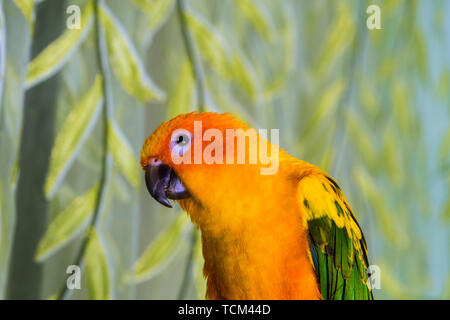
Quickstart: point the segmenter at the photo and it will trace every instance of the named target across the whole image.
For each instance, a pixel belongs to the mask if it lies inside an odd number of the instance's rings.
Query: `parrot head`
[[[203,137],[203,133],[210,129],[219,130],[218,134],[225,136],[225,129],[247,128],[249,127],[230,114],[204,113],[194,112],[180,115],[169,121],[163,123],[145,140],[142,148],[140,161],[142,168],[145,172],[145,182],[150,195],[161,204],[168,207],[172,207],[168,199],[177,200],[193,197],[197,185],[201,184],[208,174],[214,174],[214,163],[206,163],[208,159],[198,159],[198,155],[202,156],[207,146],[200,141]],[[217,149],[223,149],[225,141],[216,141]],[[196,127],[200,126],[201,133],[196,134]]]
[[[230,114],[222,114],[210,112],[199,113],[195,112],[180,115],[160,125],[143,143],[140,160],[142,168],[145,172],[145,182],[150,195],[161,204],[168,207],[172,207],[170,200],[179,200],[180,204],[193,201],[202,206],[214,205],[221,202],[233,193],[241,192],[240,188],[247,179],[246,188],[252,188],[249,177],[256,175],[260,176],[259,169],[263,166],[267,166],[267,160],[263,164],[258,157],[252,158],[251,148],[255,145],[254,154],[259,155],[257,150],[263,140],[269,146],[270,156],[278,156],[278,146],[270,144],[265,138],[255,133],[255,139],[252,144],[249,135],[243,138],[244,143],[239,143],[239,135],[229,135],[238,131],[246,133],[253,129]]]

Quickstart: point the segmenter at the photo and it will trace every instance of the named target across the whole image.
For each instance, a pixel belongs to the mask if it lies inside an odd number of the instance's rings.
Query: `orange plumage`
[[[226,129],[249,129],[247,125],[228,114],[204,113],[192,113],[179,116],[161,125],[144,143],[141,155],[141,164],[145,171],[155,159],[171,167],[189,193],[189,197],[177,200],[182,209],[187,212],[191,219],[201,231],[202,237],[203,255],[205,260],[204,274],[207,279],[207,289],[206,298],[213,299],[322,299],[319,270],[318,266],[313,260],[309,235],[309,221],[326,217],[341,230],[345,230],[353,243],[360,242],[364,245],[352,245],[352,251],[345,251],[352,262],[365,248],[365,242],[360,233],[358,238],[359,226],[350,223],[351,218],[344,207],[342,220],[339,212],[322,213],[309,211],[327,204],[315,203],[327,198],[323,190],[312,184],[317,190],[307,201],[300,182],[306,177],[315,183],[323,178],[327,185],[326,174],[318,168],[301,160],[295,159],[276,145],[279,155],[279,168],[277,173],[272,175],[261,175],[260,168],[268,166],[258,161],[254,164],[196,164],[175,164],[171,156],[172,132],[181,128],[194,134],[194,121],[201,121],[203,130],[211,128],[217,129],[226,137]],[[228,142],[224,140],[222,149],[226,150]],[[235,157],[238,151],[238,145],[234,143]],[[331,185],[329,186],[330,196],[334,196]],[[326,248],[317,241],[317,248]],[[339,204],[347,205],[344,197]],[[206,149],[208,143],[203,143],[202,150]],[[248,145],[245,146],[248,160]],[[367,267],[367,261],[363,265]]]

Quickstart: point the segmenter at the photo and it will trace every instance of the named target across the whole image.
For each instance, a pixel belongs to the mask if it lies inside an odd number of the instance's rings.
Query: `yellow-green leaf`
[[[397,220],[396,216],[390,208],[387,203],[385,195],[381,192],[372,177],[368,174],[366,170],[361,167],[358,167],[353,170],[353,176],[358,185],[361,189],[365,196],[370,201],[370,205],[377,217],[377,221],[385,235],[390,240],[392,244],[404,248],[408,242],[408,238],[406,233],[397,226],[401,225]]]
[[[76,50],[83,41],[91,28],[93,20],[93,13],[92,2],[88,2],[90,3],[83,9],[83,13],[81,17],[81,29],[68,29],[60,36],[50,44],[31,61],[28,67],[25,86],[28,88],[50,77],[59,71],[75,52]]]
[[[444,206],[442,210],[442,214],[441,214],[443,221],[448,222],[446,223],[450,222],[450,189],[448,192],[447,198],[445,202]]]
[[[402,184],[405,180],[405,176],[404,163],[403,159],[405,152],[399,142],[394,130],[387,128],[384,133],[383,142],[384,163],[386,167],[386,172],[389,176],[391,181],[392,181],[393,185],[398,186]],[[367,157],[374,157],[372,158],[375,162],[379,161],[379,157],[372,155],[367,155]]]
[[[450,83],[450,70],[447,69],[443,69],[445,70],[442,70],[436,92],[436,95],[443,99],[443,100],[448,102]]]
[[[16,188],[19,176],[20,169],[19,162],[19,156],[17,155],[14,161],[13,168],[12,166],[10,178],[9,180],[11,188],[14,189]]]
[[[110,273],[107,259],[103,243],[99,235],[94,228],[91,228],[85,256],[86,266],[85,271],[89,298],[92,300],[107,300],[111,299],[111,294]]]
[[[392,0],[388,1],[387,0],[384,4],[383,2],[383,12],[385,9],[386,14],[391,14],[400,7],[401,7],[402,3],[404,6],[404,2],[401,0]]]
[[[179,73],[176,78],[177,79],[168,101],[168,111],[169,119],[183,113],[190,112],[193,105],[195,95],[193,94],[194,84],[194,80],[192,74],[191,66],[190,62],[186,59],[182,65],[181,69]]]
[[[45,300],[56,300],[58,299],[58,295],[59,294],[55,293],[53,294],[46,298],[48,299]]]
[[[202,252],[202,244],[201,235],[197,234],[195,243],[193,261],[194,279],[196,291],[197,291],[198,299],[205,299],[206,291],[206,281],[205,277],[203,273],[204,260]]]
[[[252,98],[252,100],[259,103],[262,96],[261,87],[260,87],[256,73],[253,67],[250,62],[240,50],[236,50],[233,58],[231,68],[233,76],[233,80],[238,84],[240,88]]]
[[[333,83],[326,89],[324,94],[322,95],[316,108],[317,112],[317,116],[322,119],[332,114],[335,110],[338,105],[339,100],[344,92],[345,88],[346,88],[347,84],[345,80],[341,78]]]
[[[229,48],[226,44],[225,40],[217,30],[208,22],[202,17],[190,10],[186,10],[184,13],[189,28],[195,40],[195,42],[198,48],[198,51],[205,61],[207,61],[211,67],[223,77],[226,79],[232,79],[232,69],[230,69],[231,53]]]
[[[417,68],[423,78],[426,78],[429,69],[428,66],[428,54],[427,49],[428,47],[424,35],[420,29],[419,28],[415,28],[413,32],[414,40],[414,44],[415,50],[413,50],[414,53],[416,57]]]
[[[221,35],[219,31],[202,17],[190,10],[184,12],[189,29],[194,37],[199,52],[202,57],[211,67],[214,70],[225,79],[234,81],[242,90],[252,98],[252,100],[258,102],[261,97],[261,90],[256,73],[250,62],[241,51],[237,50],[232,51],[227,45],[225,40]]]
[[[61,248],[84,230],[87,226],[92,215],[95,209],[98,193],[98,185],[96,185],[82,195],[81,195],[76,198],[52,221],[43,237],[40,241],[35,256],[35,260],[40,262],[44,260]]]
[[[266,41],[271,41],[274,37],[275,32],[273,23],[271,17],[263,7],[261,7],[261,1],[243,0],[234,0],[235,4],[243,16],[247,18],[254,28],[264,37]]]
[[[283,27],[280,33],[281,40],[283,49],[282,66],[281,68],[276,68],[279,70],[270,80],[269,84],[264,87],[264,99],[267,101],[271,99],[283,89],[285,88],[286,80],[287,82],[292,70],[295,70],[295,60],[297,48],[297,37],[296,35],[297,29],[293,7],[291,2],[283,2]]]
[[[51,152],[50,164],[44,189],[46,197],[51,198],[61,182],[64,178],[85,140],[93,128],[100,113],[103,99],[102,90],[102,77],[98,74],[90,90],[80,100],[78,104],[72,110],[64,121],[55,139],[55,142]]]
[[[388,78],[392,76],[396,73],[399,68],[398,67],[400,64],[400,58],[396,57],[388,56],[384,61],[380,62],[380,66],[376,71],[378,75],[376,76],[380,78],[380,79],[384,79]]]
[[[138,188],[140,184],[141,178],[139,164],[139,162],[135,155],[133,150],[124,133],[123,133],[118,125],[110,120],[108,123],[108,149],[111,154],[113,158],[115,163],[125,177],[128,181],[134,188]]]
[[[398,276],[393,274],[391,270],[393,270],[391,266],[390,267],[391,262],[386,263],[382,262],[381,263],[377,262],[378,267],[382,270],[382,290],[388,292],[396,299],[411,299],[411,292],[410,285],[406,286],[402,283]],[[373,290],[376,291],[382,291],[380,290]]]
[[[362,106],[370,117],[370,118],[374,119],[377,115],[380,109],[379,103],[371,87],[365,82],[363,82],[359,91],[360,91],[360,97]]]
[[[333,63],[341,54],[348,45],[354,38],[355,32],[355,28],[349,8],[343,3],[339,3],[338,11],[336,9],[337,15],[335,21],[329,32],[317,61],[317,76],[319,77],[328,71],[328,70]]]
[[[403,133],[406,136],[412,133],[413,121],[411,114],[412,108],[409,97],[410,97],[407,86],[401,82],[397,81],[393,83],[392,94],[392,104],[398,125],[400,129]]]
[[[174,6],[175,0],[133,0],[134,4],[147,15],[148,19],[148,24],[146,32],[153,33],[162,26],[169,16]]]
[[[187,216],[184,214],[179,214],[174,220],[168,228],[159,235],[157,237],[147,248],[141,256],[135,263],[129,280],[136,282],[141,282],[150,279],[159,273],[172,259],[176,254],[180,246],[187,223]]]
[[[111,66],[119,81],[124,90],[131,95],[142,102],[155,100],[160,101],[165,99],[165,93],[153,83],[149,76],[145,72],[145,67],[138,55],[137,52],[123,27],[118,20],[106,6],[101,6],[100,16],[106,38],[107,48]]]
[[[34,7],[34,0],[14,0],[15,3],[17,7],[21,10],[29,25],[30,31],[33,32],[35,18]]]
[[[374,144],[371,137],[368,132],[361,118],[357,116],[355,112],[347,112],[347,122],[350,136],[355,142],[360,155],[364,161],[365,165],[370,168],[374,168],[377,164],[378,155]]]
[[[0,239],[2,239],[2,235],[3,219],[3,189],[2,182],[0,179]]]
[[[336,159],[336,150],[333,148],[328,148],[327,152],[326,150],[321,160],[320,164],[320,168],[326,171],[330,171],[331,167],[331,165]]]
[[[309,134],[320,123],[326,118],[332,115],[336,109],[338,105],[339,100],[344,92],[344,91],[347,86],[346,80],[342,78],[337,80],[326,88],[325,91],[320,98],[318,102],[314,112],[304,132],[305,136]]]
[[[450,167],[450,128],[447,128],[447,131],[440,143],[439,151],[438,152],[438,158],[439,166],[442,168]]]

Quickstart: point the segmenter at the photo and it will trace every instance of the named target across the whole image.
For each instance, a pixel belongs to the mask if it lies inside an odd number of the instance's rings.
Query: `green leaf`
[[[261,88],[255,71],[249,60],[245,56],[241,50],[237,49],[233,51],[226,45],[226,41],[222,36],[219,31],[202,17],[190,10],[184,12],[189,29],[192,33],[199,52],[202,57],[211,67],[214,70],[226,80],[232,80],[246,93],[250,96],[253,101],[259,102],[261,96]]]
[[[25,85],[29,88],[38,83],[47,79],[59,71],[76,51],[76,50],[84,40],[89,32],[93,23],[93,13],[92,2],[88,2],[90,3],[83,9],[81,19],[81,29],[68,29],[60,36],[50,44],[31,61],[28,68]]]
[[[11,188],[14,189],[16,188],[18,180],[20,173],[20,166],[19,162],[20,158],[19,154],[20,152],[20,148],[18,148],[17,151],[13,166],[11,169],[11,173],[9,181]]]
[[[336,161],[336,149],[334,148],[330,148],[326,151],[325,151],[320,161],[320,163],[319,167],[324,170],[327,171],[331,170],[332,167],[331,166],[333,163],[333,161]]]
[[[317,112],[316,114],[319,119],[320,120],[326,117],[331,115],[336,109],[338,105],[339,100],[344,92],[347,86],[345,79],[339,79],[329,86],[321,97],[318,104],[316,108]]]
[[[0,132],[2,131],[3,125],[3,116],[4,118],[3,109],[3,96],[3,92],[5,84],[6,72],[6,50],[7,52],[6,43],[6,35],[5,18],[3,6],[3,3],[0,3]]]
[[[145,13],[148,18],[148,24],[146,32],[153,33],[157,31],[167,20],[171,13],[174,6],[175,0],[133,0],[133,3],[141,10]]]
[[[3,208],[4,204],[3,199],[3,189],[2,182],[0,179],[0,239],[2,239],[3,220]]]
[[[250,96],[253,101],[259,103],[262,98],[262,90],[258,80],[257,74],[249,60],[246,57],[242,51],[236,49],[232,62],[231,68],[233,76],[233,79],[240,88],[241,89]]]
[[[304,136],[308,136],[310,132],[316,128],[326,118],[332,115],[335,111],[339,103],[338,103],[345,90],[347,86],[346,79],[340,78],[326,88],[325,91],[320,98],[315,109],[315,110],[304,131]]]
[[[125,30],[118,20],[106,6],[102,5],[100,12],[100,17],[106,37],[107,48],[111,66],[121,85],[127,93],[133,96],[141,102],[152,101],[161,101],[165,99],[165,93],[155,85],[145,72],[145,68]]]
[[[33,31],[35,18],[34,7],[34,0],[14,0],[14,2],[19,9],[21,10],[29,25],[30,30],[31,34]]]
[[[401,225],[397,220],[396,216],[387,204],[386,197],[380,190],[373,178],[368,174],[366,170],[361,167],[356,167],[353,171],[353,176],[355,180],[365,196],[370,202],[370,206],[374,208],[373,212],[376,214],[377,222],[380,226],[380,228],[390,242],[394,245],[403,248],[406,246],[409,240],[406,233],[397,226]]]
[[[449,300],[450,298],[450,272],[448,272],[447,277],[446,284],[444,288],[443,289],[443,295],[442,293],[441,299]]]
[[[189,30],[191,31],[198,49],[198,51],[203,58],[211,67],[213,69],[225,79],[232,79],[232,68],[230,69],[231,54],[230,49],[227,45],[225,40],[218,31],[218,30],[202,17],[190,10],[186,10],[184,13]]]
[[[405,136],[412,135],[413,127],[413,121],[411,113],[412,109],[411,107],[409,89],[403,82],[397,81],[393,83],[392,94],[392,104],[398,125],[401,131]]]
[[[316,56],[318,57],[317,64],[317,77],[320,78],[323,74],[327,72],[330,67],[353,40],[355,35],[355,28],[349,8],[344,3],[340,3],[337,11],[337,15],[326,40],[325,41],[321,53]]]
[[[359,91],[360,93],[361,104],[370,118],[375,119],[378,114],[380,110],[380,106],[377,98],[371,87],[367,82],[368,81],[364,81],[361,85],[361,87]]]
[[[263,36],[265,40],[270,42],[274,37],[275,33],[274,29],[274,25],[268,12],[261,7],[261,1],[243,0],[234,0],[235,4],[242,15],[247,18],[254,28]]]
[[[356,113],[350,111],[346,113],[347,119],[347,123],[350,135],[355,142],[358,152],[360,156],[364,161],[365,165],[370,168],[375,168],[377,164],[378,154],[374,144],[371,137],[368,133],[368,131],[365,126],[362,118],[358,117]]]
[[[448,195],[444,205],[442,209],[442,213],[441,214],[443,221],[449,223],[450,221],[450,189],[448,192]]]
[[[46,300],[56,300],[58,299],[58,295],[59,294],[55,293],[46,298]]]
[[[206,291],[206,281],[205,277],[203,273],[204,260],[202,250],[202,243],[201,236],[197,233],[196,240],[194,250],[193,262],[194,280],[196,291],[197,291],[198,299],[205,299]]]
[[[383,161],[385,165],[385,171],[388,175],[393,186],[400,186],[405,180],[404,160],[403,159],[405,152],[402,148],[401,144],[399,143],[398,138],[393,129],[388,127],[384,130],[383,137],[383,153],[384,159]],[[372,161],[376,162],[380,161],[380,157],[375,155],[366,155],[367,158],[372,157]]]
[[[150,279],[158,274],[172,259],[177,253],[181,243],[186,226],[188,226],[187,221],[187,216],[184,214],[179,214],[174,220],[168,228],[159,235],[157,237],[147,248],[138,260],[135,262],[128,280],[136,282],[142,282]]]
[[[439,82],[436,88],[436,95],[441,98],[444,100],[442,101],[448,101],[447,97],[449,97],[450,79],[450,70],[446,69],[445,69],[441,71],[441,76],[440,74]]]
[[[53,254],[58,250],[83,231],[87,226],[94,211],[98,195],[98,185],[96,185],[82,195],[81,195],[76,198],[52,221],[43,237],[40,241],[35,256],[36,261],[41,262]]]
[[[86,270],[85,268],[89,299],[94,300],[107,300],[111,299],[111,295],[110,272],[104,246],[98,234],[94,228],[91,228],[89,235],[89,240],[87,245],[85,258],[86,262]]]
[[[295,19],[294,9],[291,2],[283,2],[283,26],[281,32],[279,32],[283,50],[282,67],[277,69],[277,73],[271,77],[270,82],[264,89],[264,100],[269,101],[284,89],[289,78],[289,76],[295,68],[297,49],[297,27]]]
[[[438,152],[438,159],[439,167],[440,167],[445,170],[446,168],[449,169],[450,167],[450,128],[447,128],[447,131],[441,140]]]
[[[137,189],[140,185],[141,177],[140,171],[139,162],[135,155],[133,150],[125,135],[117,124],[111,120],[108,123],[108,149],[111,154],[113,158],[115,163],[128,181],[133,187]]]
[[[131,201],[135,193],[130,190],[129,186],[125,181],[125,179],[119,174],[121,173],[114,173],[113,181],[112,185],[114,193],[113,197],[117,196],[120,200],[120,201],[125,203]]]
[[[64,121],[55,139],[55,143],[52,149],[49,168],[44,189],[46,197],[51,198],[66,174],[87,137],[92,130],[100,113],[103,99],[102,92],[102,77],[97,75],[91,89],[83,96]]]
[[[428,47],[423,33],[419,28],[415,28],[413,32],[415,50],[413,50],[414,53],[416,57],[415,62],[416,60],[417,66],[417,70],[424,79],[426,79],[428,72],[429,68],[428,67],[428,54],[427,49]]]
[[[194,78],[193,80],[191,65],[187,59],[183,63],[180,71],[176,78],[177,79],[172,91],[169,97],[168,104],[168,113],[170,119],[180,114],[189,112],[194,104],[195,96],[193,93],[194,85]]]

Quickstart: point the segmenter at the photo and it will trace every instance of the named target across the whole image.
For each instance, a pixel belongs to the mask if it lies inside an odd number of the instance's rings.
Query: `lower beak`
[[[153,198],[166,207],[173,208],[168,199],[177,200],[186,198],[190,196],[190,194],[181,182],[179,178],[171,167],[161,162],[157,164],[151,163],[147,165],[145,172],[145,180],[148,191]]]

